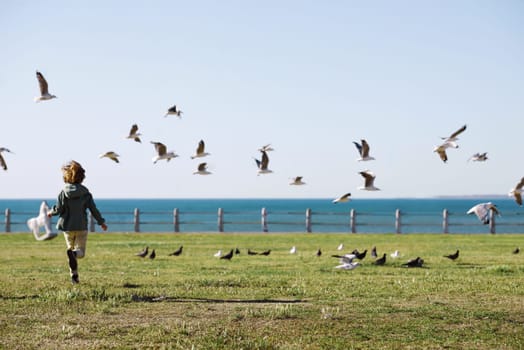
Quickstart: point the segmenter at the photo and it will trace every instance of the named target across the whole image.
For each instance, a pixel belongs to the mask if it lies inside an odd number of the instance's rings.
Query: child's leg
[[[74,246],[74,250],[73,250],[77,259],[81,259],[85,256],[87,241],[88,231],[76,231],[76,237]]]
[[[66,241],[67,249],[67,254],[69,263],[70,271],[71,278],[73,283],[79,283],[78,275],[76,255],[73,250],[76,244],[77,236],[78,232],[74,231],[67,231],[69,232],[64,232],[64,236]]]

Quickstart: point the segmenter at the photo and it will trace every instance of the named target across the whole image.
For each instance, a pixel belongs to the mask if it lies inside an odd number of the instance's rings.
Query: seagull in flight
[[[139,143],[141,143],[141,139],[140,138],[141,134],[139,133],[138,132],[138,126],[137,124],[133,124],[130,130],[129,135],[125,138],[132,139]]]
[[[113,151],[109,151],[99,155],[99,158],[103,158],[105,157],[110,159],[117,163],[119,163],[119,158],[118,160],[119,155]]]
[[[511,196],[513,196],[517,204],[521,206],[523,202],[522,199],[522,189],[524,185],[524,176],[517,185],[512,189],[510,191],[508,195]]]
[[[271,144],[267,144],[265,145],[258,149],[258,150],[262,152],[263,151],[267,152],[274,151],[274,148],[271,147]]]
[[[157,155],[152,159],[154,164],[158,161],[164,159],[165,159],[170,162],[170,159],[178,157],[173,151],[167,152],[167,148],[166,147],[163,143],[150,141],[153,144],[157,153]]]
[[[361,139],[361,145],[357,142],[353,142],[355,145],[360,155],[360,159],[357,160],[359,161],[365,161],[374,160],[376,159],[370,156],[369,157],[369,152],[370,148],[369,145],[365,139]]]
[[[351,193],[347,193],[333,200],[332,203],[336,204],[342,202],[346,202],[350,201],[350,199]]]
[[[466,130],[467,125],[465,125],[453,133],[448,137],[442,137],[440,138],[444,140],[444,143],[448,143],[454,148],[458,148],[458,146],[455,141],[459,140],[457,136]]]
[[[174,106],[170,107],[164,117],[167,117],[169,115],[175,115],[180,118],[181,118],[182,111],[178,109],[176,105],[172,105]]]
[[[198,168],[197,171],[193,172],[193,174],[204,175],[208,175],[212,174],[211,172],[207,170],[207,163],[205,162],[198,164]]]
[[[359,187],[359,189],[363,190],[372,191],[379,191],[380,189],[374,186],[374,181],[376,176],[371,171],[367,170],[359,172],[359,173],[365,180],[364,186],[363,187]]]
[[[294,181],[290,182],[290,185],[296,185],[300,186],[301,185],[305,185],[306,183],[302,181],[303,177],[301,176],[297,176],[292,179]]]
[[[490,217],[489,212],[492,211],[499,216],[500,216],[500,214],[497,208],[493,203],[489,202],[485,203],[482,203],[478,204],[471,208],[467,211],[467,214],[475,214],[478,218],[483,224],[489,224],[490,220]]]
[[[48,84],[46,80],[42,74],[38,71],[36,71],[36,76],[39,83],[40,92],[40,96],[35,97],[33,101],[38,102],[48,100],[55,98],[57,98],[56,96],[49,93],[48,88]]]
[[[2,154],[3,152],[14,153],[9,150],[9,149],[2,147],[0,147],[0,166],[4,169],[2,170],[7,170],[7,165],[4,158],[3,158]]]
[[[192,159],[203,157],[210,155],[210,153],[205,152],[205,144],[203,140],[200,140],[197,147],[195,155],[191,156],[191,160]]]
[[[352,261],[357,257],[353,254],[346,254],[342,256],[336,255],[331,256],[334,257],[340,258],[339,265],[335,266],[335,268],[340,269],[348,270],[352,270],[359,266],[360,266],[360,262],[358,262]]]
[[[472,160],[473,161],[477,161],[482,162],[488,160],[487,153],[488,152],[483,152],[485,153],[476,153],[469,158],[468,161]]]
[[[451,148],[457,148],[459,147],[457,143],[455,142],[459,139],[458,138],[457,136],[466,130],[466,125],[465,125],[453,133],[448,137],[442,137],[440,138],[444,140],[443,143],[438,146],[435,147],[433,151],[438,153],[439,156],[441,160],[445,163],[447,162],[448,158],[446,153],[446,149]]]
[[[272,173],[272,170],[268,169],[269,158],[266,151],[261,151],[262,155],[262,156],[261,160],[255,159],[258,169],[259,167],[258,175],[263,174],[267,174]]]

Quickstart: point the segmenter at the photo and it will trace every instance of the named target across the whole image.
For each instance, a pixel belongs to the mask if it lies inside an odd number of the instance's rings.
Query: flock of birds
[[[444,163],[448,161],[447,150],[458,148],[458,136],[465,131],[467,126],[465,125],[447,137],[442,137],[443,142],[433,149]],[[270,174],[273,172],[269,167],[269,158],[268,153],[274,150],[269,143],[259,148],[261,155],[261,159],[254,159],[258,170],[258,175]],[[163,160],[169,161],[179,156],[174,151],[170,150],[162,142],[151,141],[154,147],[156,154],[152,159],[153,163]],[[39,85],[40,95],[34,98],[35,102],[39,102],[51,100],[58,97],[50,93],[48,84],[41,72],[37,71],[36,75]],[[376,176],[371,170],[365,170],[358,172],[364,181],[364,185],[357,189],[368,191],[379,191],[380,189],[374,185]],[[356,160],[364,162],[375,160],[370,154],[370,146],[365,139],[361,139],[361,143],[353,142],[360,157]],[[522,205],[522,194],[524,183],[524,176],[510,191],[508,195],[513,197],[518,205]],[[206,151],[204,140],[199,140],[194,156],[192,154],[191,159],[203,158],[211,154]],[[133,124],[126,138],[141,143],[141,135],[137,124]],[[213,173],[208,170],[206,162],[200,162],[193,173],[196,175],[209,175]],[[109,151],[99,155],[100,158],[106,158],[110,159],[116,163],[119,163],[119,155],[114,151]],[[175,105],[168,109],[164,117],[171,115],[181,118],[183,112]],[[1,153],[13,153],[8,148],[0,147],[0,166],[7,171],[7,164]],[[474,154],[469,160],[483,162],[488,159],[487,152]],[[348,192],[332,201],[334,203],[349,202],[352,194]],[[290,185],[299,186],[307,184],[303,180],[303,176],[296,176],[291,180]],[[483,212],[483,208],[478,210],[469,210],[473,213],[476,213],[481,221],[486,222],[485,215],[477,214]]]
[[[339,259],[339,263],[333,268],[345,270],[353,270],[362,265],[362,261],[366,258],[368,252],[367,248],[360,253],[358,249],[354,249],[351,253],[347,253],[342,255],[333,253],[330,257]],[[373,246],[370,252],[370,256],[374,259],[371,264],[378,266],[382,266],[386,264],[387,257],[387,253],[383,253],[380,257],[375,246]],[[230,260],[236,255],[241,255],[239,248],[230,249],[228,253],[223,254],[221,249],[212,255],[218,259]],[[406,262],[401,264],[401,266],[411,268],[420,268],[424,267],[424,260],[419,255],[415,258],[411,259]],[[156,259],[156,253],[154,249],[150,251],[148,245],[142,250],[134,255],[142,258],[149,257],[149,259]],[[247,254],[250,256],[256,255],[269,256],[271,252],[271,248],[261,252],[257,252],[247,248]],[[454,261],[459,258],[460,252],[458,248],[454,253],[443,255],[443,257]],[[178,249],[167,256],[180,256],[184,250],[182,245]],[[400,251],[396,250],[389,255],[392,259],[397,259],[401,257]],[[296,246],[292,246],[288,254],[297,254],[298,250]],[[323,255],[322,251],[319,247],[315,254],[319,258]],[[338,251],[343,251],[344,245],[342,242],[337,248]],[[520,251],[519,246],[512,251],[513,254],[518,254]]]

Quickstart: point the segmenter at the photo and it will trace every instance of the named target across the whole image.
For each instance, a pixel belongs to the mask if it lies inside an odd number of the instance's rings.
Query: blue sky
[[[520,1],[383,1],[165,1],[137,2],[5,1],[0,12],[0,68],[0,147],[10,148],[15,154],[3,154],[10,169],[0,172],[0,198],[54,198],[62,188],[61,165],[74,158],[87,169],[86,183],[96,198],[236,198],[241,197],[332,198],[349,191],[356,198],[428,197],[441,195],[506,194],[524,174],[519,152],[524,126],[524,3]],[[450,150],[447,165],[432,151],[439,141],[466,123],[469,127],[460,137],[460,148]],[[204,139],[211,156],[205,158],[213,174],[205,177],[192,174],[199,161],[190,159],[200,139]],[[271,142],[276,151],[269,153],[271,175],[258,176],[253,157],[259,157],[258,147]],[[57,99],[34,104],[38,89],[35,70],[42,71]],[[163,142],[181,157],[153,165],[154,149],[150,141]],[[367,192],[356,190],[363,183],[358,171],[372,169],[381,192]],[[376,161],[357,162],[358,155],[352,142],[365,138]],[[124,138],[135,122],[143,135],[142,145]],[[175,103],[184,111],[182,118],[164,117],[165,110]],[[97,157],[110,149],[120,154],[121,164]],[[486,163],[467,162],[475,152],[489,152]],[[302,175],[307,186],[288,186],[291,176]]]

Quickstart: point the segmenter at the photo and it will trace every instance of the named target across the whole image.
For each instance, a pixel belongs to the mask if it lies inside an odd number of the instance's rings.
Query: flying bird
[[[459,256],[459,251],[458,249],[455,253],[447,255],[445,255],[443,256],[452,260],[456,260]]]
[[[230,252],[225,255],[221,256],[220,259],[222,259],[231,260],[232,256],[233,258],[234,250],[232,249],[231,248]]]
[[[451,147],[451,144],[449,143],[445,143],[441,145],[435,147],[433,151],[437,153],[442,161],[445,163],[447,162],[448,158],[446,151],[447,148]]]
[[[213,173],[209,171],[207,169],[207,164],[208,163],[204,162],[198,165],[197,171],[193,172],[193,174],[204,175],[209,175]]]
[[[524,176],[517,185],[512,189],[510,191],[508,195],[511,196],[513,196],[517,204],[521,206],[523,202],[522,199],[522,189],[524,185]]]
[[[500,214],[497,208],[493,203],[489,202],[485,203],[482,203],[478,204],[471,208],[467,211],[467,214],[475,214],[478,218],[483,224],[489,224],[490,220],[490,211],[492,211],[496,214],[500,216]]]
[[[170,159],[178,157],[173,151],[167,152],[167,148],[166,147],[163,143],[150,141],[153,144],[157,153],[157,155],[152,159],[154,164],[158,161],[164,159],[165,159],[170,162]]]
[[[258,174],[258,175],[262,174],[266,174],[273,173],[271,172],[273,171],[268,169],[269,158],[266,151],[261,151],[262,155],[262,156],[261,160],[255,159],[258,169],[259,167]]]
[[[39,84],[40,92],[40,96],[35,97],[33,101],[38,102],[48,100],[55,98],[57,98],[56,96],[49,93],[48,88],[48,84],[46,80],[42,74],[40,72],[36,71],[36,76]]]
[[[294,177],[290,183],[290,185],[296,185],[300,186],[301,185],[305,185],[306,183],[302,181],[303,177],[301,176],[298,176]]]
[[[149,257],[149,259],[155,259],[156,255],[155,249],[153,249]]]
[[[14,153],[9,150],[9,149],[2,147],[0,147],[0,165],[4,171],[8,169],[7,164],[5,161],[5,160],[2,155],[3,152]]]
[[[99,155],[99,158],[103,158],[105,157],[110,159],[117,163],[119,163],[119,158],[118,160],[119,155],[116,153],[112,151],[109,151]]]
[[[385,264],[386,260],[386,253],[383,253],[383,256],[380,258],[376,259],[373,263],[375,265],[381,266]]]
[[[175,115],[180,118],[181,118],[182,111],[178,109],[176,105],[172,105],[174,106],[170,107],[164,117],[167,117],[169,115]]]
[[[148,252],[148,247],[146,246],[142,251],[134,255],[144,258],[143,257],[147,256]]]
[[[274,148],[271,147],[271,144],[267,144],[265,145],[258,149],[258,150],[262,152],[263,151],[267,152],[274,151]]]
[[[485,153],[476,153],[469,158],[468,161],[475,161],[482,162],[488,160],[487,153],[488,152],[483,152]]]
[[[363,187],[359,187],[360,190],[373,191],[379,191],[380,189],[374,186],[375,174],[368,170],[367,170],[359,172],[359,174],[365,179],[364,185]]]
[[[339,265],[335,266],[335,268],[339,269],[352,270],[360,265],[360,263],[352,260],[356,259],[356,255],[354,254],[346,254],[342,256],[338,255],[332,255],[332,257],[340,258]]]
[[[458,140],[458,138],[457,136],[466,130],[467,125],[465,125],[453,133],[448,137],[442,137],[440,138],[444,140],[444,143],[450,143],[451,146],[455,148],[458,148],[458,145],[454,142]]]
[[[402,266],[411,267],[422,267],[424,260],[419,257],[417,257],[417,258],[409,260],[407,263],[402,264]]]
[[[183,246],[180,246],[177,250],[169,254],[168,256],[177,256],[181,255],[181,254],[183,250]]]
[[[365,161],[374,160],[376,159],[370,156],[369,157],[369,152],[370,148],[369,145],[366,140],[362,139],[361,140],[361,144],[358,144],[360,143],[354,141],[353,143],[354,143],[359,153],[360,157],[357,161]]]
[[[351,201],[350,200],[351,193],[347,193],[333,200],[332,203],[336,204],[339,203]]]
[[[205,144],[203,140],[200,140],[197,147],[196,152],[191,158],[192,159],[203,157],[210,155],[210,153],[206,152],[205,151]]]
[[[141,139],[140,138],[141,134],[139,133],[138,132],[138,126],[137,124],[133,124],[131,128],[128,136],[126,136],[126,138],[131,139],[139,143],[141,143]]]

